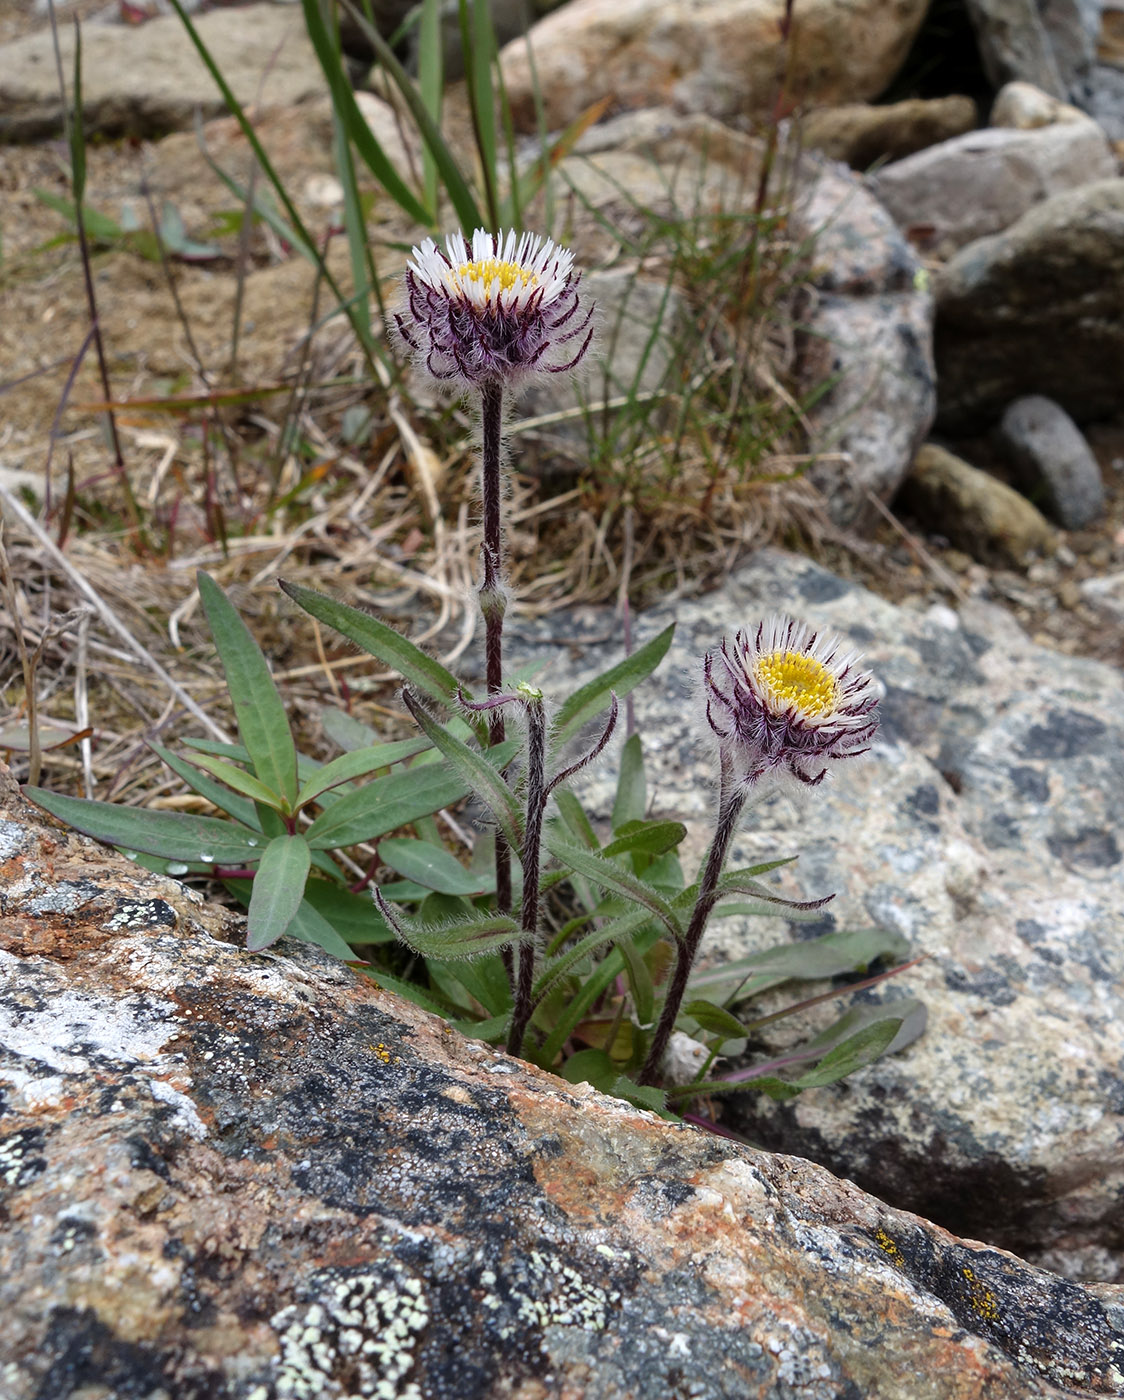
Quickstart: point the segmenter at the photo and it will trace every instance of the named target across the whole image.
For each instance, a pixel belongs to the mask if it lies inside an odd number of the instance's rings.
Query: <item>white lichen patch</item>
[[[154,1097],[160,1101],[173,1106],[176,1111],[172,1121],[181,1131],[197,1140],[201,1140],[207,1136],[208,1130],[199,1115],[195,1104],[188,1095],[167,1082],[159,1079],[149,1080],[149,1086]]]
[[[17,823],[5,820],[0,820],[0,859],[5,861],[11,859],[22,852],[34,838],[32,832],[27,828]]]
[[[285,1308],[270,1320],[280,1335],[281,1354],[276,1381],[276,1395],[282,1400],[422,1400],[418,1385],[407,1378],[414,1366],[418,1338],[429,1322],[429,1307],[421,1282],[389,1259],[368,1272],[325,1270],[311,1280],[309,1301]]]
[[[164,1044],[176,1031],[173,1004],[133,996],[118,1000],[102,996],[89,989],[63,988],[46,998],[40,1006],[31,1008],[0,1001],[0,1045],[21,1058],[38,1061],[58,1072],[78,1073],[90,1070],[92,1060],[129,1064],[157,1061]]]
[[[604,1331],[621,1300],[620,1291],[607,1289],[585,1277],[576,1269],[554,1254],[548,1255],[533,1249],[526,1261],[532,1284],[530,1292],[512,1287],[511,1296],[520,1321],[543,1329],[556,1326],[573,1327],[592,1332]]]

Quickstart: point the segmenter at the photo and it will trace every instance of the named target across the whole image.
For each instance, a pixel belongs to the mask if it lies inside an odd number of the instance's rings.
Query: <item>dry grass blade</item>
[[[88,581],[79,573],[25,508],[5,489],[0,486],[0,502],[7,517],[16,521],[34,537],[44,552],[78,592],[89,601],[105,625],[124,641],[127,647],[157,676],[179,703],[201,723],[212,736],[221,742],[230,743],[230,737],[194,700],[135,637]]]

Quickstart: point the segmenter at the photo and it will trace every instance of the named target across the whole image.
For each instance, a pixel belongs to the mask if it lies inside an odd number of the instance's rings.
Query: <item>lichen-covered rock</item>
[[[292,944],[255,956],[230,941],[229,916],[194,904],[174,882],[144,876],[82,839],[45,827],[3,780],[4,894],[0,925],[0,1392],[8,1400],[176,1396],[178,1400],[476,1400],[504,1396],[601,1400],[791,1400],[978,1400],[1124,1394],[1124,1308],[1119,1289],[1088,1290],[890,1208],[809,1163],[755,1152],[567,1084],[462,1037],[315,950]]]
[[[654,814],[691,821],[697,860],[712,822],[713,768],[697,704],[698,659],[725,634],[781,610],[831,629],[862,650],[885,689],[881,729],[868,759],[841,766],[832,785],[809,794],[799,811],[780,796],[753,810],[735,844],[736,865],[799,853],[797,864],[774,874],[779,892],[810,898],[836,893],[821,925],[785,927],[765,919],[715,922],[704,946],[712,957],[731,957],[811,932],[876,925],[901,931],[928,961],[878,995],[917,994],[930,1006],[929,1029],[918,1043],[841,1084],[779,1105],[759,1095],[726,1099],[726,1119],[766,1146],[813,1157],[883,1197],[964,1234],[975,1234],[1088,1277],[1124,1281],[1124,946],[1119,936],[1124,897],[1124,681],[1116,668],[1035,647],[1002,610],[981,603],[923,611],[891,604],[796,557],[763,551],[712,595],[647,612],[636,623],[638,644],[676,617],[677,637],[657,681],[635,696],[637,723],[651,770],[649,792]],[[526,626],[520,654],[541,656],[536,634],[551,636],[551,668],[538,680],[548,695],[618,659],[618,632],[604,615],[590,611]],[[611,811],[614,774],[610,763],[587,784],[591,808],[604,817]],[[784,1048],[792,1034],[781,1027],[764,1044]]]

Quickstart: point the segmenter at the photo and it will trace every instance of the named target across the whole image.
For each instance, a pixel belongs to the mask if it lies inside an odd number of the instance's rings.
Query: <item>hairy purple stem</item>
[[[524,937],[519,950],[518,974],[513,1015],[507,1047],[510,1054],[519,1055],[534,1005],[533,992],[538,936],[541,836],[547,793],[545,782],[546,750],[546,721],[542,695],[527,697],[526,817],[523,850],[523,887],[521,925]]]
[[[485,624],[485,654],[487,691],[491,696],[502,689],[502,633],[506,602],[503,590],[503,562],[501,452],[503,383],[492,381],[481,385],[483,541],[482,552],[483,576],[479,592],[479,601]],[[500,913],[510,913],[512,906],[511,854],[502,832],[497,830],[495,840],[495,863],[497,908]],[[489,743],[494,746],[505,739],[505,723],[502,710],[497,708],[489,715]]]
[[[683,941],[678,947],[675,968],[653,1040],[639,1077],[640,1085],[655,1083],[686,989],[689,977],[711,912],[717,899],[717,888],[731,842],[748,795],[745,785],[740,783],[731,791],[729,765],[723,761],[716,828],[690,922]]]

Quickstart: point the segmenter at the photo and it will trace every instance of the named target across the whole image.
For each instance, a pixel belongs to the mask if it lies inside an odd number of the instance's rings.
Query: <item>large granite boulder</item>
[[[1124,1394],[1124,1297],[1117,1287],[1082,1287],[887,1206],[808,1162],[753,1151],[571,1085],[471,1041],[304,944],[252,956],[236,944],[230,918],[80,838],[46,827],[1,779],[0,838],[6,885],[0,927],[0,1391],[7,1400],[162,1397],[184,1400],[501,1400],[659,1400],[688,1395],[700,1400],[979,1400],[1043,1400]]]
[[[982,62],[996,88],[1011,80],[1025,80],[1065,101],[1081,92],[1087,82],[1095,60],[1100,29],[1102,0],[965,0],[977,34]]]
[[[1033,393],[1055,400],[1078,422],[1118,411],[1124,375],[1124,215],[1124,179],[1110,179],[1053,196],[1003,232],[964,247],[937,278],[935,348],[940,390],[939,425],[953,434],[989,426],[1012,400]]]
[[[148,136],[191,127],[198,111],[204,118],[226,114],[223,98],[179,18],[172,15],[139,25],[89,24],[82,31],[83,121],[87,135]],[[298,7],[261,3],[212,11],[194,20],[200,35],[235,96],[244,106],[284,106],[326,93],[326,85]],[[62,134],[63,116],[51,30],[47,28],[0,47],[0,142],[28,141]],[[64,74],[69,82],[74,68],[74,29],[68,24],[58,25]]]
[[[776,876],[778,890],[801,898],[837,894],[819,928],[879,925],[900,931],[929,959],[900,985],[930,1005],[929,1029],[919,1042],[854,1080],[779,1107],[762,1096],[728,1099],[727,1120],[770,1148],[812,1156],[886,1199],[961,1232],[977,1235],[1088,1277],[1124,1278],[1124,945],[1119,936],[1124,897],[1124,683],[1117,669],[1034,646],[1002,610],[981,603],[924,610],[894,605],[797,557],[763,551],[711,596],[646,612],[636,623],[638,643],[678,618],[676,640],[659,679],[636,696],[637,723],[650,765],[654,812],[692,822],[699,855],[708,836],[714,777],[696,697],[699,657],[725,634],[781,610],[832,630],[863,650],[885,689],[881,730],[869,759],[840,767],[834,785],[810,794],[799,810],[778,796],[752,814],[734,847],[737,865],[799,852],[799,861]],[[602,612],[526,624],[520,652],[542,655],[539,634],[554,641],[543,687],[575,681],[615,659],[619,634]],[[731,959],[784,937],[772,919],[717,923],[707,935],[708,956]],[[611,810],[613,773],[610,765],[587,784],[590,804],[602,817]]]
[[[794,8],[792,39],[786,47],[780,30],[784,6],[767,0],[573,0],[542,19],[532,30],[533,66],[524,39],[513,40],[501,53],[502,75],[516,121],[526,131],[536,130],[537,99],[540,95],[548,127],[562,128],[605,95],[626,109],[665,104],[718,117],[767,115],[774,105],[778,78],[784,72],[790,97],[822,104],[870,100],[880,95],[897,72],[928,8],[927,0],[852,0],[845,8],[831,0],[804,0]]]

